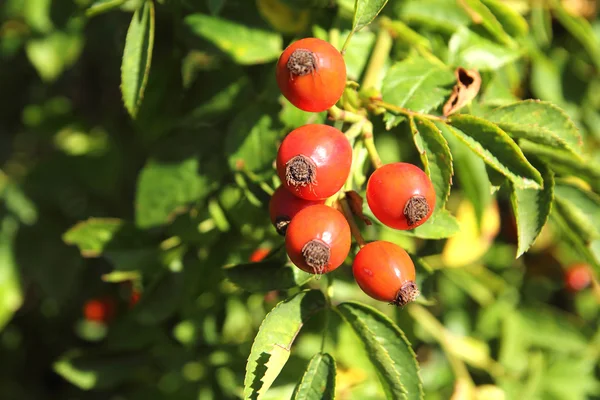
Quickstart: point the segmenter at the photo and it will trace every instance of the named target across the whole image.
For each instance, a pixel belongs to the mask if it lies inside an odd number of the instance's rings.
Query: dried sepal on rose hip
[[[377,300],[385,301],[398,306],[403,306],[415,300],[420,293],[415,282],[415,270],[413,262],[407,252],[396,244],[385,241],[376,241],[367,244],[360,249],[353,262],[353,275],[360,288],[369,296]]]
[[[341,189],[350,173],[352,162],[352,148],[348,140],[341,131],[331,126],[319,124],[309,124],[296,129],[291,132],[284,138],[278,151],[276,163],[278,174],[284,186],[294,195],[307,200],[323,200],[333,195]]]
[[[320,275],[334,270],[340,266],[349,254],[351,243],[351,234],[349,225],[342,213],[335,209],[324,205],[314,205],[303,209],[294,217],[288,227],[285,240],[285,245],[288,256],[296,266],[306,272]]]
[[[435,191],[432,183],[428,176],[419,168],[413,164],[398,162],[385,165],[377,169],[368,179],[366,194],[367,202],[375,217],[384,224],[390,227],[401,230],[414,229],[427,221],[433,212],[436,200]]]
[[[339,100],[345,88],[346,80],[346,65],[340,52],[327,42],[317,38],[305,38],[292,43],[281,55],[278,62],[276,72],[276,79],[281,92],[293,105],[302,110],[312,112],[319,112],[327,110]]]
[[[271,222],[280,235],[285,236],[287,228],[293,217],[301,210],[312,205],[323,204],[325,200],[306,200],[294,195],[282,185],[277,189],[276,189],[269,202],[269,211]]]

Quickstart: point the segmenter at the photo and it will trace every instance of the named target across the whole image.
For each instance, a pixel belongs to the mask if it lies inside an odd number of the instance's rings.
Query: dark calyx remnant
[[[288,184],[295,186],[305,186],[311,184],[316,184],[316,165],[310,158],[303,155],[297,155],[289,160],[286,164],[286,180]]]
[[[398,292],[395,300],[391,302],[391,304],[402,307],[408,304],[416,299],[420,294],[420,292],[416,285],[416,283],[412,281],[408,281],[403,284],[401,288]]]
[[[331,253],[329,245],[328,245],[319,239],[313,239],[304,245],[302,249],[302,254],[307,265],[313,268],[315,274],[322,274],[325,268],[329,263]]]
[[[430,208],[425,196],[415,195],[409,199],[405,205],[403,213],[407,220],[409,226],[415,225],[429,214]]]
[[[296,49],[291,55],[287,63],[287,67],[291,75],[296,77],[311,74],[316,71],[317,67],[316,57],[315,57],[314,53],[309,50],[305,49]]]
[[[291,221],[290,217],[286,215],[281,215],[283,216],[278,216],[275,221],[275,226],[276,230],[280,235],[285,236],[287,229],[288,226]]]

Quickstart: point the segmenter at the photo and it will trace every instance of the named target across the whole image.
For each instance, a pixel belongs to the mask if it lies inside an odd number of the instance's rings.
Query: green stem
[[[92,5],[91,7],[87,9],[85,13],[86,17],[90,18],[95,16],[112,10],[124,4],[127,0],[110,0],[112,1],[107,1],[96,5]]]
[[[325,317],[323,330],[322,337],[321,349],[321,353],[324,353],[326,342],[327,335],[329,327],[330,319],[330,315],[332,311],[332,303],[331,299],[333,296],[333,279],[331,274],[325,275],[327,282],[325,293],[324,293],[326,301]]]
[[[367,118],[364,116],[359,114],[344,110],[334,105],[328,111],[329,118],[336,121],[340,121],[348,123],[355,123],[364,121]]]
[[[357,243],[361,248],[365,246],[366,242],[362,235],[358,226],[355,221],[354,216],[347,200],[346,196],[344,195],[338,201],[340,205],[342,213],[343,213],[350,227],[351,233]]]
[[[367,121],[363,127],[363,139],[365,147],[369,155],[372,164],[376,169],[382,166],[383,164],[376,148],[373,135],[373,126],[371,122]]]
[[[448,339],[446,328],[423,306],[413,303],[407,307],[407,309],[412,318],[416,320],[422,328],[426,330],[429,334],[433,336],[440,345],[444,351],[457,380],[461,380],[468,383],[471,388],[475,386],[473,381],[464,362],[455,356],[451,350],[451,344]]]
[[[382,70],[384,67],[392,47],[393,42],[392,37],[387,29],[380,28],[379,30],[375,45],[361,85],[363,90],[375,87]]]
[[[380,100],[373,100],[372,104],[377,107],[381,107],[387,110],[401,114],[411,117],[419,117],[427,119],[445,122],[446,120],[445,118],[429,114],[425,114],[413,111],[406,108],[387,103]]]
[[[345,135],[350,141],[357,138],[362,132],[366,120],[362,120],[355,123],[347,130],[346,129]]]

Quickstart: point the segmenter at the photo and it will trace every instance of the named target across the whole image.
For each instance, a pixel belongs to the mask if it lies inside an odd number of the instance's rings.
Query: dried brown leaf
[[[355,191],[349,191],[345,192],[348,203],[353,214],[359,218],[367,225],[372,225],[371,220],[364,215],[363,210],[363,205],[364,199]]]
[[[457,111],[469,103],[475,98],[479,91],[481,86],[481,75],[475,70],[467,70],[459,66],[455,71],[457,82],[448,100],[444,105],[443,110],[443,115],[448,116]]]

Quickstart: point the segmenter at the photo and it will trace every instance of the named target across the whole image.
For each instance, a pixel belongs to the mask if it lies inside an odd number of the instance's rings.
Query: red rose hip
[[[582,290],[591,284],[592,278],[590,270],[588,265],[584,263],[576,263],[568,267],[565,273],[565,284],[568,290],[572,292],[577,292]]]
[[[407,252],[393,243],[385,241],[378,241],[369,243],[360,249],[353,262],[353,274],[358,285],[367,295],[377,300],[385,301],[399,306],[403,306],[418,298],[419,292],[415,283],[415,270],[413,262]]]
[[[114,317],[116,305],[114,300],[111,298],[105,297],[107,298],[101,298],[91,299],[86,302],[83,309],[83,313],[86,320],[104,323],[109,322]]]
[[[313,205],[302,210],[294,217],[288,227],[285,242],[287,254],[297,267],[309,273],[320,274],[331,272],[340,266],[346,258],[350,250],[351,240],[350,228],[344,216],[337,210],[324,205]]]
[[[323,204],[325,200],[305,200],[294,195],[283,186],[280,186],[274,193],[271,198],[269,205],[270,220],[280,235],[285,236],[287,228],[293,217],[301,210],[307,207],[318,204]]]
[[[281,92],[293,105],[302,110],[312,112],[319,112],[329,109],[339,100],[344,90],[346,82],[346,65],[340,52],[327,42],[317,38],[305,38],[295,42],[285,49],[279,59],[276,70],[276,79]]]
[[[397,163],[387,164],[377,169],[370,177],[367,184],[366,196],[369,207],[378,220],[390,227],[401,230],[414,229],[427,221],[433,212],[436,200],[434,187],[428,176],[417,166],[407,163]]]
[[[348,140],[342,132],[330,126],[318,124],[309,124],[296,129],[288,134],[284,139],[279,149],[276,162],[278,174],[283,184],[290,192],[299,197],[308,200],[321,200],[330,197],[341,189],[349,175],[352,162],[352,149]]]

